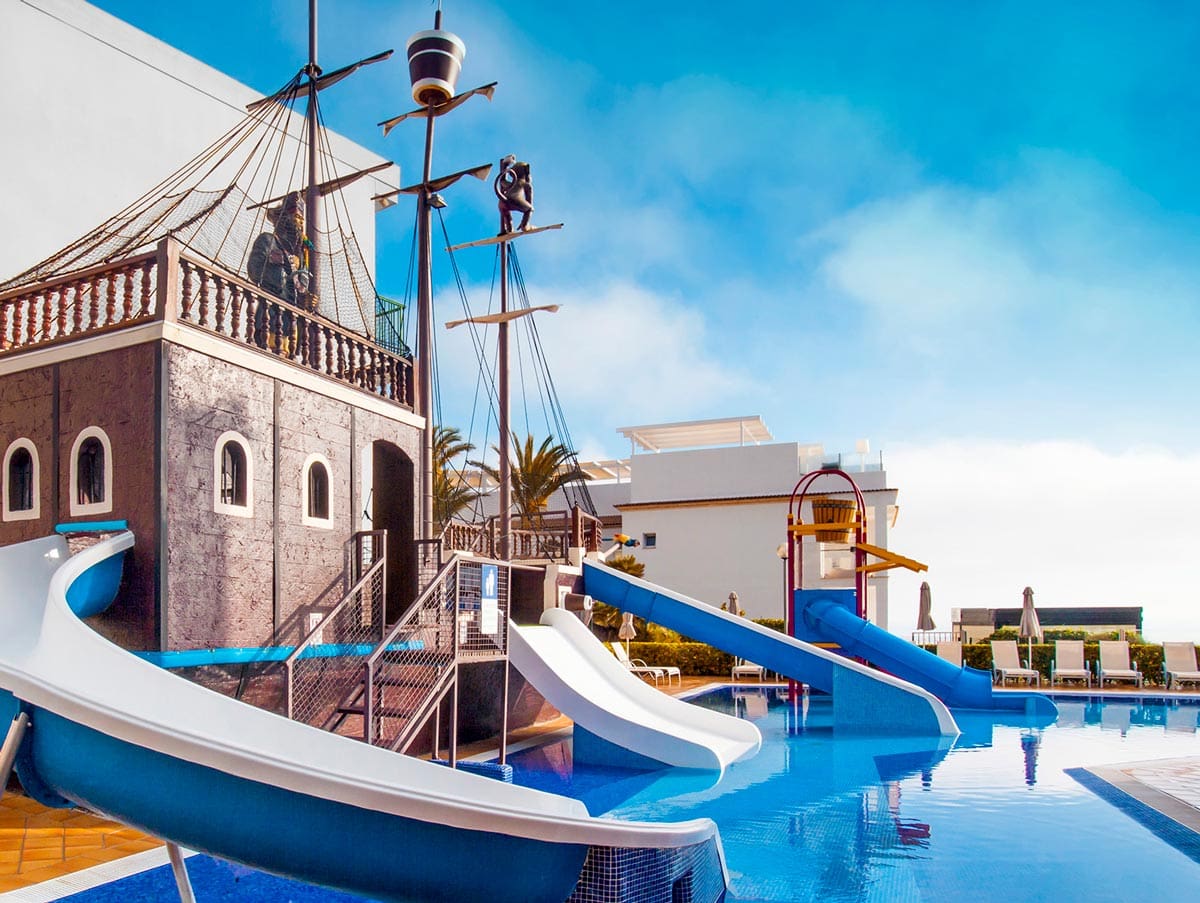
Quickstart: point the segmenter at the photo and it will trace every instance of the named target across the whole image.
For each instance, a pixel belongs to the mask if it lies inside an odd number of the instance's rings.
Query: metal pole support
[[[16,758],[19,749],[30,723],[29,715],[25,712],[20,712],[12,721],[0,751],[0,799],[4,795]]]
[[[196,900],[181,850],[178,845],[172,842],[166,842],[166,847],[181,903],[196,903]]]

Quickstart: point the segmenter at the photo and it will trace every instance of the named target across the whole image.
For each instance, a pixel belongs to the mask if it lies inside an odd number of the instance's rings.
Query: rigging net
[[[163,237],[173,237],[191,254],[231,274],[248,279],[247,262],[256,237],[271,229],[268,213],[290,193],[304,190],[308,181],[305,150],[310,139],[306,116],[295,108],[298,101],[311,96],[314,104],[319,92],[310,91],[301,71],[276,93],[252,106],[246,116],[201,152],[118,213],[62,249],[14,277],[0,283],[0,293],[149,252]],[[355,234],[343,189],[352,181],[392,164],[340,176],[318,103],[317,149],[321,200],[320,226],[309,237],[310,268],[316,272],[313,306],[317,312],[347,329],[374,339],[379,308],[373,279]]]

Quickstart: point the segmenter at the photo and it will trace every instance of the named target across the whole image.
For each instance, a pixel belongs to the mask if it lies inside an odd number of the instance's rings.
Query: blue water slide
[[[860,657],[888,672],[927,689],[953,709],[1015,711],[1035,715],[1056,716],[1057,708],[1049,698],[1037,693],[1015,692],[994,692],[991,673],[966,666],[957,666],[858,617],[838,597],[838,591],[798,590],[794,598],[796,619],[813,639],[836,644],[846,654]]]
[[[47,807],[82,805],[179,844],[267,871],[393,903],[476,900],[557,903],[568,898],[597,899],[604,887],[655,887],[655,899],[715,903],[725,898],[728,878],[715,824],[706,819],[665,824],[592,818],[579,801],[454,770],[329,733],[229,699],[163,670],[111,644],[81,621],[78,613],[104,610],[119,588],[122,556],[134,546],[134,534],[125,531],[72,555],[63,535],[0,547],[0,730],[9,722],[19,778],[27,794]]]
[[[933,694],[902,679],[868,668],[860,663],[764,627],[753,622],[598,563],[585,560],[583,569],[584,591],[596,599],[753,662],[775,672],[833,694],[834,730],[937,736],[958,734],[958,729],[946,705]]]

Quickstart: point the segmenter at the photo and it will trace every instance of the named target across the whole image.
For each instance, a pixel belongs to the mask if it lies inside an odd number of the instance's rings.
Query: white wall
[[[789,492],[799,476],[798,447],[795,442],[769,445],[724,447],[632,456],[630,460],[632,490],[631,501],[664,501],[702,498],[771,495]]]
[[[633,550],[635,555],[646,564],[645,579],[717,606],[726,601],[730,591],[737,591],[740,605],[750,617],[784,617],[784,568],[774,549],[786,539],[786,501],[778,501],[712,506],[627,509],[623,512],[623,531],[641,541],[644,532],[656,532],[657,548]]]
[[[29,268],[108,219],[213,142],[244,115],[245,105],[261,95],[219,72],[80,0],[0,0],[0,121],[3,125],[0,158],[7,226],[0,247],[0,281]],[[394,168],[363,180],[348,192],[347,203],[368,266],[374,272],[374,205],[369,195],[398,186],[399,172]],[[382,158],[334,135],[331,144],[344,172],[381,163]],[[281,85],[292,73],[280,72]]]

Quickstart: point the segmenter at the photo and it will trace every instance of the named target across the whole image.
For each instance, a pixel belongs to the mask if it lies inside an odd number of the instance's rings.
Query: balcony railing
[[[186,255],[172,239],[164,239],[155,251],[0,294],[0,355],[68,342],[153,321],[185,323],[412,409],[413,401],[412,362],[321,316],[269,295],[247,281]]]
[[[535,525],[515,517],[513,524],[511,557],[515,560],[543,560],[566,561],[570,548],[580,548],[587,552],[600,551],[602,524],[600,520],[582,511],[577,505],[569,510],[543,512]],[[493,558],[499,555],[498,518],[494,515],[481,524],[469,524],[453,521],[444,528],[441,539],[445,549]]]

